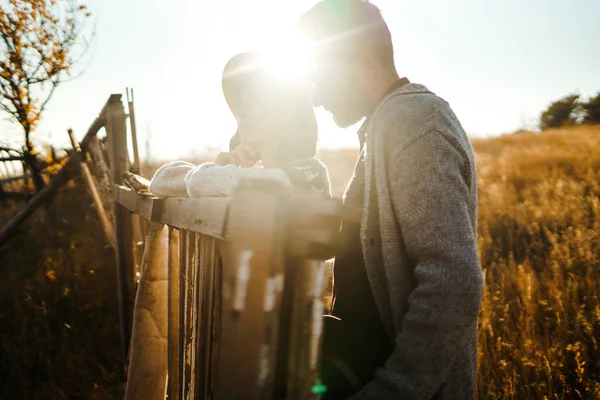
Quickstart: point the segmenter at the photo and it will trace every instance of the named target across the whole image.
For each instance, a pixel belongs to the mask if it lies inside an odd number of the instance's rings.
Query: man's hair
[[[383,67],[390,69],[394,67],[394,54],[390,31],[378,7],[366,0],[323,0],[315,5],[300,18],[298,27],[300,31],[308,40],[310,46],[314,46],[317,54],[326,54],[353,55],[362,50],[372,50],[377,54]]]

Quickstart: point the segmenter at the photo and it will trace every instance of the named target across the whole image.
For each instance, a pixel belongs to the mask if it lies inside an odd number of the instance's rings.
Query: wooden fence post
[[[180,346],[180,231],[176,229],[169,227],[169,245],[168,286],[168,348],[167,352],[168,364],[168,372],[167,395],[169,400],[178,399],[181,389],[179,384],[180,380],[180,366],[182,361],[182,357]]]
[[[130,213],[126,208],[115,202],[115,224],[117,291],[118,292],[120,324],[123,358],[127,361],[128,350],[131,334],[132,297],[134,293],[133,260],[133,237]],[[113,102],[107,109],[105,127],[109,144],[110,174],[112,183],[119,184],[122,180],[122,174],[128,170],[128,158],[125,114],[119,94],[118,101]]]
[[[136,125],[135,119],[134,100],[134,96],[133,89],[126,88],[128,107],[129,118],[131,135],[132,139],[133,155],[134,161],[131,167],[132,171],[136,174],[143,175],[139,159],[138,147]]]
[[[235,194],[229,218],[230,224],[228,230],[231,242],[222,272],[222,295],[219,354],[215,384],[215,398],[271,399],[273,393],[272,384],[275,371],[275,364],[278,334],[278,313],[283,283],[283,270],[282,221],[278,214],[279,201],[283,188],[278,182],[253,180],[249,183],[242,180]]]
[[[82,153],[80,166],[83,179],[94,204],[94,207],[101,223],[107,240],[114,249],[115,245],[114,232],[109,218],[104,208],[104,204],[99,194],[95,183],[93,179],[85,158],[85,154]],[[69,129],[68,132],[73,148],[75,152],[82,152],[80,145],[71,129]]]
[[[135,302],[134,322],[132,331],[133,337],[131,345],[125,400],[133,400],[137,399],[154,400],[164,399],[167,369],[168,338],[168,305],[165,300],[167,296],[168,264],[169,258],[168,227],[156,222],[151,222],[146,239],[141,271],[141,277]]]
[[[110,172],[105,160],[103,146],[99,139],[95,136],[90,138],[87,148],[87,151],[92,161],[100,189],[106,199],[111,199],[111,191]]]

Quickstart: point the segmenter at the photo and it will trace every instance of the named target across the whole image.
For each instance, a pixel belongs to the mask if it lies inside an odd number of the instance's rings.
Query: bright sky
[[[138,132],[141,155],[146,155],[146,139],[150,131],[149,151],[153,159],[186,158],[209,147],[225,149],[236,126],[221,93],[221,73],[225,63],[234,54],[270,43],[293,29],[298,16],[316,0],[219,0],[209,1],[187,0],[91,0],[90,7],[96,23],[96,37],[92,55],[84,75],[58,88],[45,114],[37,135],[59,145],[68,146],[67,128],[72,127],[80,139],[111,93],[124,93],[126,87],[134,88]],[[586,97],[600,91],[600,52],[597,45],[600,35],[600,2],[596,0],[513,0],[493,1],[467,0],[373,0],[382,10],[392,32],[399,74],[427,86],[449,102],[471,136],[482,136],[504,133],[535,125],[540,112],[553,100],[575,91]],[[356,127],[343,130],[336,127],[328,114],[318,109],[321,147],[356,146]],[[21,132],[13,125],[0,121],[0,141],[21,142]]]

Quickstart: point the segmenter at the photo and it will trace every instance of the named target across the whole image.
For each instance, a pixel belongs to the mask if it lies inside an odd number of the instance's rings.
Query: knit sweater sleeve
[[[259,167],[239,168],[233,165],[220,166],[213,163],[204,163],[190,170],[185,177],[187,191],[188,197],[229,197],[233,196],[235,189],[238,185],[240,180],[246,178],[256,178],[277,180],[287,185],[290,185],[288,177],[282,169],[278,168],[265,168]]]
[[[150,182],[149,191],[157,197],[187,197],[185,177],[188,172],[194,168],[194,165],[188,162],[182,161],[173,161],[161,166],[155,173]]]
[[[475,328],[483,290],[482,275],[477,253],[476,238],[468,206],[470,193],[468,176],[464,175],[466,159],[458,147],[435,129],[419,135],[400,149],[390,146],[384,151],[388,164],[389,188],[395,216],[402,235],[407,254],[413,266],[416,286],[408,298],[408,310],[403,319],[400,332],[396,332],[395,347],[384,367],[376,371],[375,378],[352,399],[431,399],[446,380],[469,335]],[[383,132],[393,138],[393,132]]]
[[[221,166],[214,163],[205,163],[195,167],[188,172],[185,177],[185,183],[188,197],[227,197],[232,196],[235,188],[239,182],[240,176],[240,169],[234,165],[229,165]]]

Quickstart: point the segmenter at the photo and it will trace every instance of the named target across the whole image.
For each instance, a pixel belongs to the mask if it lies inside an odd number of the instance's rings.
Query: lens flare
[[[272,73],[274,78],[283,82],[291,84],[302,83],[306,81],[306,70],[308,61],[308,52],[305,43],[300,37],[292,35],[288,35],[279,40],[265,52],[265,62]]]

